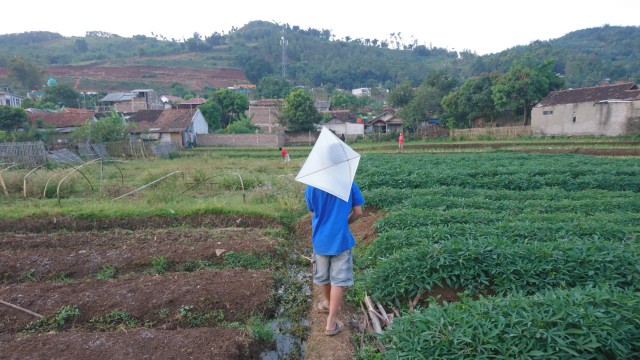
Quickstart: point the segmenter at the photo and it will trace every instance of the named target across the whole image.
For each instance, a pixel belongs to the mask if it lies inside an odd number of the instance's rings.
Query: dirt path
[[[306,360],[350,360],[355,358],[360,334],[357,329],[350,325],[352,319],[359,320],[361,316],[360,309],[355,307],[350,304],[344,304],[338,317],[345,325],[345,330],[341,333],[335,336],[325,336],[324,331],[326,319],[326,314],[317,313],[312,307],[309,314],[311,332],[306,344]],[[364,216],[350,226],[352,233],[356,239],[357,247],[371,242],[376,236],[372,229],[374,222],[384,214],[375,209],[365,208]],[[311,242],[310,217],[305,224],[302,234],[303,238]],[[314,286],[311,305],[316,304],[322,297],[320,289]]]

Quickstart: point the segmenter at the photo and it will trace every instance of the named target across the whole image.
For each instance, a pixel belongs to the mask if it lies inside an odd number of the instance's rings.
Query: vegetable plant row
[[[429,188],[436,186],[456,186],[466,188],[474,188],[524,191],[551,187],[555,187],[568,191],[577,191],[591,189],[640,192],[640,163],[637,159],[623,158],[616,159],[604,158],[590,158],[583,155],[569,154],[552,155],[496,153],[477,154],[430,155],[382,156],[364,156],[362,162],[368,165],[359,168],[359,185],[365,189],[384,187],[403,189]]]
[[[444,306],[432,306],[406,315],[394,321],[392,328],[381,339],[387,350],[387,358],[398,359],[557,359],[635,359],[640,351],[640,293],[603,286],[557,290],[531,296],[517,295],[506,297],[494,297],[449,304]]]
[[[640,245],[636,242],[611,242],[607,240],[581,241],[575,240],[541,243],[531,242],[516,244],[496,238],[478,240],[454,238],[448,241],[436,244],[424,243],[405,250],[378,262],[377,266],[366,273],[366,286],[374,298],[408,300],[420,293],[428,293],[438,287],[462,288],[472,295],[480,293],[496,293],[503,296],[515,292],[534,294],[541,291],[579,286],[602,284],[627,288],[637,288],[640,284]]]
[[[640,358],[640,311],[638,293],[640,280],[640,164],[637,159],[593,157],[574,154],[548,155],[538,154],[482,153],[478,154],[401,155],[363,156],[358,174],[358,185],[364,190],[368,205],[381,209],[386,213],[375,225],[378,236],[371,244],[357,249],[355,258],[362,286],[375,300],[398,307],[402,315],[381,339],[391,358],[463,358],[509,359],[514,358]],[[454,303],[435,298],[446,289],[458,293],[462,301]]]

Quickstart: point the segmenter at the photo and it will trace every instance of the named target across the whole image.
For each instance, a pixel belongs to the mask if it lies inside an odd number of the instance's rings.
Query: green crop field
[[[360,287],[376,300],[398,310],[400,315],[379,340],[386,350],[385,358],[428,359],[563,359],[586,358],[594,359],[633,358],[640,356],[640,237],[640,163],[637,158],[614,158],[567,154],[525,154],[492,152],[475,154],[439,154],[373,155],[362,158],[357,178],[359,186],[365,190],[368,204],[387,212],[376,224],[378,236],[370,245],[359,249],[357,259]],[[456,300],[438,298],[445,288],[457,293]],[[363,358],[373,357],[376,351],[364,352]]]
[[[383,214],[373,226],[376,238],[358,242],[355,252],[356,286],[348,292],[348,300],[355,306],[366,294],[397,315],[381,335],[368,336],[364,342],[378,346],[361,346],[354,355],[357,359],[395,359],[627,359],[640,358],[640,162],[637,156],[619,157],[596,156],[573,153],[523,153],[504,148],[492,148],[482,144],[457,151],[445,143],[411,147],[411,142],[401,154],[394,144],[355,143],[353,148],[363,155],[355,178],[367,201],[365,208]],[[290,147],[292,162],[286,167],[275,148],[201,148],[182,150],[170,159],[116,159],[88,164],[82,167],[1,168],[5,192],[0,197],[0,222],[13,225],[18,218],[37,227],[43,219],[87,219],[99,225],[102,218],[120,224],[122,219],[177,219],[176,225],[189,230],[186,218],[218,214],[247,215],[270,219],[283,227],[277,233],[285,239],[293,238],[297,222],[307,214],[303,196],[304,186],[293,179],[312,147]],[[304,318],[305,309],[296,316]]]

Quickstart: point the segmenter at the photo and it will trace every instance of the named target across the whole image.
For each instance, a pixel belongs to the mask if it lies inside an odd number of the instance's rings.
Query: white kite
[[[308,157],[295,179],[295,180],[322,190],[331,194],[345,201],[349,199],[351,188],[356,172],[360,158],[360,155],[356,152],[324,126]]]

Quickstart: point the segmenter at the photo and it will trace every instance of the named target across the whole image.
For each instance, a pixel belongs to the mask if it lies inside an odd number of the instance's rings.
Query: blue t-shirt
[[[352,185],[349,200],[345,201],[335,196],[324,191],[308,185],[305,190],[305,197],[308,209],[313,212],[312,221],[312,243],[315,254],[328,256],[339,254],[355,246],[355,240],[349,229],[348,222],[349,215],[353,207],[360,206],[365,203],[364,199],[355,181]]]

